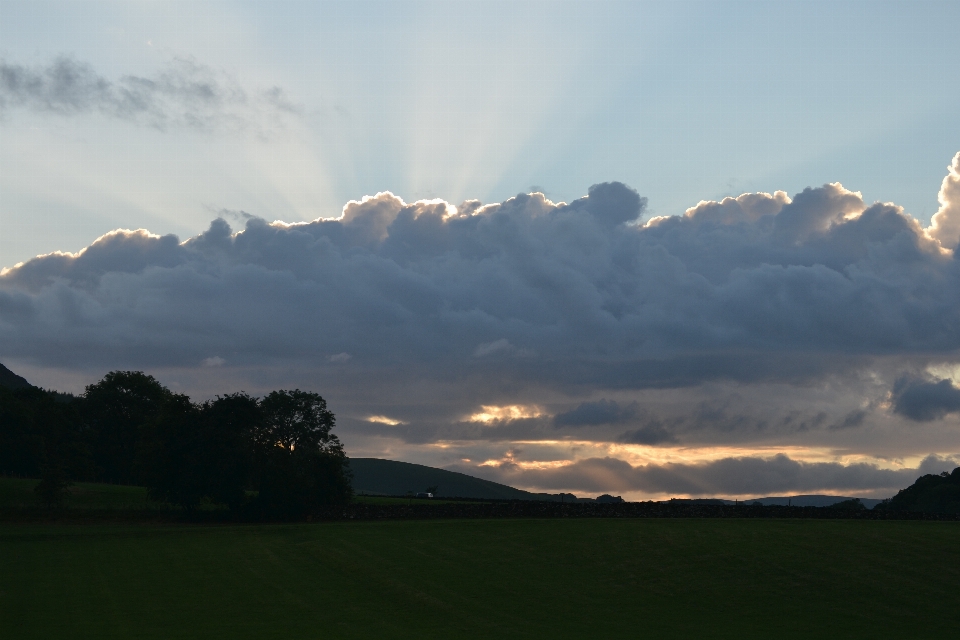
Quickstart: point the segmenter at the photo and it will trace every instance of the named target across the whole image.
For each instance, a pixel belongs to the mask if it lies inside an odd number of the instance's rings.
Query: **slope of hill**
[[[560,500],[560,496],[551,494],[537,494],[456,472],[405,462],[372,458],[350,458],[350,467],[353,473],[353,487],[357,494],[405,495],[409,492],[423,492],[429,487],[437,487],[436,496],[491,499],[548,500]],[[569,501],[573,496],[564,496]]]
[[[0,386],[6,387],[12,389],[32,386],[27,381],[27,380],[11,371],[1,363],[0,365]]]
[[[561,501],[560,494],[534,493],[460,473],[417,464],[374,458],[350,458],[350,465],[353,475],[353,486],[356,493],[401,496],[424,491],[429,487],[437,487],[436,497],[455,497],[489,499]],[[797,496],[767,497],[740,501],[747,504],[759,502],[765,505],[782,505],[826,507],[852,498],[841,496],[819,495],[795,495]],[[689,500],[696,503],[734,504],[734,500],[709,499]],[[570,494],[562,494],[565,501],[593,502],[593,498],[577,498]],[[882,501],[876,499],[860,498],[861,503],[869,509]]]
[[[789,504],[793,506],[805,506],[826,507],[844,501],[853,499],[849,497],[816,494],[814,495],[801,495],[778,497],[767,497],[747,500],[743,501],[748,504],[759,502],[764,505],[772,505],[785,506]],[[866,508],[871,509],[882,501],[878,499],[860,498],[859,500]]]

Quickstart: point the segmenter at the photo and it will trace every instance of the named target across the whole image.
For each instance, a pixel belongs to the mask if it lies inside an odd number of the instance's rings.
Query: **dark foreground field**
[[[886,637],[890,638],[953,637],[960,622],[960,523],[787,520],[552,520],[493,520],[350,522],[263,526],[35,525],[0,525],[0,629],[4,638],[95,638],[554,637]]]

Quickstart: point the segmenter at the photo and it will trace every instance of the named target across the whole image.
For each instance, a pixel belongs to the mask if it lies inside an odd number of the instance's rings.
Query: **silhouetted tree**
[[[859,498],[851,498],[853,499],[844,500],[833,504],[828,507],[831,509],[849,511],[861,511],[866,510],[866,506],[861,502]]]
[[[291,451],[297,448],[312,449],[322,453],[342,453],[342,446],[332,431],[335,425],[335,415],[328,410],[324,399],[319,394],[297,390],[273,391],[262,399],[259,404],[262,415],[262,421],[256,434],[257,443],[262,446],[277,447]]]
[[[341,443],[332,432],[335,422],[334,415],[327,409],[325,400],[317,394],[295,390],[291,391],[274,391],[259,402],[262,419],[254,435],[255,478],[258,492],[256,510],[266,517],[301,517],[324,505],[346,503],[352,495],[346,457]]]
[[[325,505],[343,503],[352,497],[348,464],[340,441],[332,432],[336,421],[320,394],[301,391],[275,391],[260,400],[243,393],[221,396],[198,405],[184,395],[173,393],[143,372],[115,371],[89,387],[79,399],[30,387],[14,390],[0,388],[0,472],[41,478],[36,494],[48,505],[60,505],[72,479],[104,480],[146,486],[152,499],[178,504],[189,512],[207,500],[237,510],[250,507],[253,514],[273,518],[299,518]],[[246,499],[251,489],[256,499]]]
[[[255,436],[261,428],[263,418],[259,403],[256,399],[244,393],[237,393],[219,397],[215,400],[206,402],[202,407],[201,422],[203,430],[203,440],[200,446],[204,450],[207,470],[206,489],[208,497],[215,502],[226,504],[233,510],[239,509],[246,501],[246,489],[251,483],[255,452],[254,448]]]
[[[82,408],[85,431],[96,467],[97,479],[134,485],[140,481],[136,467],[137,451],[142,429],[159,416],[166,403],[171,401],[174,395],[154,378],[142,372],[114,371],[107,374],[100,382],[88,386],[82,400]]]
[[[27,399],[28,394],[0,387],[0,470],[3,474],[33,477],[38,477],[42,460],[43,443],[40,435],[35,426],[35,409]]]
[[[65,400],[65,396],[30,386],[24,386],[14,390],[0,389],[0,469],[3,473],[42,478],[41,483],[35,488],[43,503],[53,506],[61,504],[71,478],[89,472],[89,460],[81,439],[75,403]]]
[[[203,444],[200,410],[187,396],[170,394],[163,403],[158,414],[140,426],[137,448],[137,472],[151,499],[176,504],[189,511],[197,507],[206,494],[205,448]]]
[[[960,513],[960,467],[954,469],[952,473],[944,472],[940,474],[927,474],[917,479],[914,484],[898,492],[896,496],[876,506],[881,510],[938,512],[943,513]]]
[[[173,395],[165,404],[159,415],[145,425],[138,453],[139,467],[151,498],[177,504],[190,511],[205,500],[226,505],[235,511],[243,506],[253,460],[253,436],[261,422],[261,413],[257,400],[243,393],[220,397],[196,406],[185,396]]]

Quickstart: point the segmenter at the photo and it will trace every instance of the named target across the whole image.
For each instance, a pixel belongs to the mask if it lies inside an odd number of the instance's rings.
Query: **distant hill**
[[[855,499],[850,497],[814,494],[816,495],[802,495],[760,498],[743,500],[735,500],[712,498],[682,499],[671,499],[666,502],[675,503],[709,504],[718,505],[731,505],[740,504],[751,505],[758,502],[765,506],[773,506],[828,507],[846,501]],[[883,501],[879,499],[857,498],[867,509],[871,509]]]
[[[487,499],[561,501],[561,494],[534,493],[460,473],[412,463],[372,458],[350,458],[350,467],[353,473],[353,486],[356,493],[401,496],[424,491],[429,487],[437,487],[436,496]],[[823,495],[797,495],[780,497],[767,497],[740,501],[741,504],[788,505],[825,507],[850,499],[851,497]],[[679,500],[679,501],[707,504],[735,504],[734,500],[712,499]],[[563,494],[564,501],[593,502],[594,498],[577,498],[571,494]],[[877,499],[860,498],[861,503],[870,510],[881,501]]]
[[[429,487],[438,487],[435,496],[511,500],[536,500],[561,501],[561,494],[541,494],[528,492],[505,485],[460,473],[412,463],[372,458],[351,458],[349,462],[353,475],[353,486],[356,493],[401,496],[424,491]],[[587,499],[578,499],[570,494],[564,494],[564,501],[587,501]]]
[[[744,503],[751,504],[758,502],[764,505],[772,505],[785,506],[789,504],[793,506],[803,506],[826,507],[847,500],[854,499],[850,497],[836,496],[815,494],[813,495],[801,495],[781,497],[768,497],[745,500]],[[860,498],[859,500],[866,508],[871,509],[882,501],[878,499]]]
[[[28,387],[32,386],[27,380],[11,371],[1,363],[0,366],[0,386],[6,387],[11,389]]]

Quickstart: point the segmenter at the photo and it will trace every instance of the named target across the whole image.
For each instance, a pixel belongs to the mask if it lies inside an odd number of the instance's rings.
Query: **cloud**
[[[864,202],[859,194],[834,183],[804,190],[791,199],[781,191],[700,203],[682,215],[639,223],[646,203],[635,191],[620,183],[604,183],[573,203],[552,203],[541,194],[519,195],[500,203],[421,201],[408,203],[388,191],[347,203],[339,218],[292,224],[245,216],[242,229],[217,218],[203,234],[184,240],[133,229],[109,232],[77,254],[53,253],[4,270],[0,276],[0,360],[25,361],[38,368],[95,372],[123,368],[178,371],[195,383],[253,389],[309,385],[336,399],[338,414],[354,414],[350,429],[364,438],[390,438],[393,443],[565,440],[643,445],[743,442],[807,435],[811,447],[829,441],[860,449],[897,442],[896,424],[925,415],[911,403],[921,387],[912,383],[898,390],[888,412],[881,402],[899,372],[960,350],[960,270],[954,257],[897,205]],[[490,407],[539,407],[538,413],[483,423],[466,420]],[[222,354],[222,366],[188,377],[209,354]],[[388,416],[402,423],[391,427],[359,419],[368,415]],[[932,417],[948,416],[953,405],[940,403]],[[805,402],[819,388],[819,405]]]
[[[637,409],[635,404],[623,407],[613,400],[602,399],[598,401],[582,403],[572,410],[554,415],[554,423],[558,426],[589,426],[621,423],[634,417]]]
[[[646,206],[647,200],[643,198],[634,190],[626,187],[621,183],[612,182],[592,185],[588,191],[588,197],[580,202],[584,204],[584,208],[592,214],[597,221],[604,225],[615,225],[636,220]]]
[[[859,409],[850,412],[839,422],[830,426],[830,430],[837,430],[850,429],[862,426],[864,423],[868,415],[867,411],[863,409]]]
[[[61,55],[46,66],[24,66],[0,60],[0,113],[16,108],[65,116],[71,116],[93,112],[161,130],[180,128],[211,130],[223,128],[250,129],[262,134],[262,116],[297,116],[300,111],[279,86],[252,92],[243,88],[236,79],[187,57],[174,58],[157,74],[151,77],[128,75],[112,80],[103,77],[90,64]]]
[[[102,104],[117,101],[112,95],[112,83],[96,74],[90,65],[61,56],[45,68],[29,68],[0,61],[0,106],[6,108],[10,106],[23,106],[67,115],[91,110]]]
[[[934,379],[928,376],[916,376],[907,374],[898,378],[893,387],[891,394],[894,412],[915,421],[930,421],[940,419],[948,414],[960,411],[960,391],[950,379]]]
[[[935,238],[946,248],[956,248],[960,240],[960,151],[954,157],[951,164],[948,168],[948,174],[944,179],[938,196],[940,205],[939,209],[932,218],[928,233]]]
[[[483,357],[500,352],[512,350],[513,347],[505,337],[491,342],[481,344],[477,346],[473,353],[474,357]]]
[[[530,487],[546,491],[575,490],[586,493],[609,491],[655,495],[726,496],[752,496],[801,493],[887,491],[890,495],[914,482],[920,475],[954,469],[958,465],[955,459],[930,455],[917,468],[887,469],[868,463],[843,464],[838,462],[801,462],[782,454],[768,458],[752,457],[732,457],[701,464],[652,464],[635,466],[616,458],[589,458],[559,467],[526,468],[515,463],[506,462],[497,466],[473,467],[458,465],[451,468],[515,486]]]
[[[676,442],[678,438],[658,423],[652,423],[636,429],[624,432],[618,436],[617,441],[630,444],[657,445]]]
[[[306,361],[342,352],[369,363],[402,362],[428,376],[445,377],[451,369],[489,373],[545,384],[582,384],[594,388],[678,387],[710,380],[803,380],[843,369],[859,357],[960,348],[960,275],[952,258],[941,255],[914,220],[892,205],[865,205],[859,196],[835,184],[806,190],[790,202],[783,194],[760,194],[700,205],[683,216],[655,220],[642,227],[621,224],[640,213],[644,201],[626,186],[609,182],[569,205],[551,203],[541,195],[521,195],[496,205],[458,207],[438,201],[407,203],[387,192],[346,204],[341,218],[288,225],[251,218],[237,234],[220,218],[204,233],[185,242],[141,230],[109,232],[79,254],[47,254],[5,271],[0,281],[0,329],[6,353],[58,364],[97,359],[110,366],[121,354],[142,366],[197,362],[197,350],[230,353],[242,349],[246,363],[261,359]],[[518,359],[493,358],[507,352],[529,356]]]

